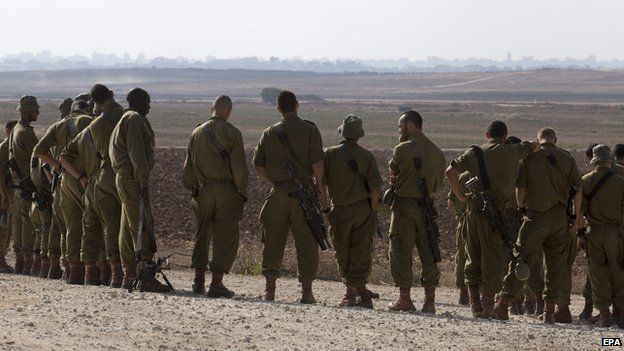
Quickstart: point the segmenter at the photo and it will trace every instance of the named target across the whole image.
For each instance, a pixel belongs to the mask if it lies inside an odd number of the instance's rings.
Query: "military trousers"
[[[11,242],[11,228],[10,211],[6,211],[8,212],[4,215],[0,214],[0,254],[7,255]]]
[[[198,221],[195,244],[193,251],[192,262],[192,268],[206,269],[209,264],[210,271],[220,273],[229,273],[236,258],[239,245],[239,223],[241,219],[244,205],[244,198],[237,192],[232,184],[206,186],[200,190],[196,199],[196,213]],[[209,250],[212,241],[212,254],[209,260]]]
[[[116,179],[117,190],[121,201],[121,220],[119,240],[119,246],[121,257],[122,266],[125,267],[135,265],[135,253],[139,232],[140,205],[141,197],[140,198],[141,189],[137,180],[132,176],[117,174]],[[152,261],[156,250],[156,244],[153,229],[153,218],[149,202],[144,202],[143,232],[141,252],[141,260],[148,261]]]
[[[62,191],[61,202],[64,222],[66,223],[65,255],[65,259],[71,262],[76,262],[81,261],[81,249],[83,237],[83,229],[82,222],[84,206],[82,202],[83,192],[82,186],[77,179],[66,175],[63,178],[61,184]]]
[[[347,286],[362,287],[366,284],[368,276],[370,272],[372,262],[371,258],[372,254],[373,236],[376,231],[376,226],[375,215],[372,210],[368,200],[364,199],[349,205],[341,206],[334,206],[330,214],[330,234],[339,271]]]
[[[64,258],[65,249],[66,231],[65,219],[63,217],[63,211],[61,202],[62,200],[62,190],[60,184],[58,185],[53,193],[53,198],[52,211],[50,219],[48,238],[48,249],[47,256],[52,257],[60,257]],[[63,178],[68,177],[68,175],[64,175]]]
[[[406,198],[397,196],[391,208],[390,239],[390,244],[389,253],[391,273],[396,287],[407,288],[412,287],[413,283],[413,253],[414,247],[416,247],[422,267],[420,277],[420,282],[423,287],[434,287],[438,285],[441,274],[435,261],[429,242],[426,230],[424,211],[419,205],[417,199],[413,198]]]
[[[572,268],[579,250],[578,249],[578,241],[576,236],[576,232],[569,230],[570,240],[566,252],[566,256],[565,267],[567,270],[563,277],[564,279],[560,299],[560,304],[565,305],[571,305],[572,279]]]
[[[95,205],[98,207],[98,211],[102,219],[104,234],[106,260],[111,261],[115,261],[120,259],[120,241],[121,231],[120,227],[123,221],[122,216],[122,204],[120,199],[121,195],[118,194],[119,186],[116,182],[116,176],[111,167],[109,166],[102,170],[97,180],[94,196]],[[138,217],[138,197],[137,195],[136,207],[137,219]],[[134,185],[127,185],[131,188],[134,189]],[[124,176],[124,180],[132,177]],[[136,227],[139,224],[131,224]],[[136,187],[139,187],[137,182]]]
[[[455,282],[457,288],[465,286],[465,277],[466,253],[466,243],[465,241],[467,225],[466,224],[466,211],[456,216],[457,225],[456,232],[456,243],[455,266],[454,272],[455,278]]]
[[[591,229],[587,236],[587,249],[589,262],[592,294],[594,306],[599,309],[604,309],[609,307],[612,302],[621,308],[624,307],[624,240],[621,227],[620,225],[590,225]]]
[[[59,257],[60,253],[60,241],[54,239],[60,239],[60,236],[56,235],[58,231],[52,234],[52,214],[48,211],[42,212],[32,204],[30,215],[32,225],[36,235],[36,240],[35,244],[39,249],[40,254],[44,257],[48,257],[51,251],[57,256],[53,257]]]
[[[31,205],[31,201],[23,199],[19,194],[20,193],[16,191],[13,198],[15,215],[12,218],[12,227],[14,246],[14,250],[16,254],[30,254],[34,252],[39,252],[39,243],[36,242],[37,237],[30,218]]]
[[[98,206],[95,200],[96,183],[94,178],[89,181],[82,198],[83,200],[84,211],[82,214],[82,225],[81,229],[83,233],[82,238],[80,255],[82,262],[95,262],[99,261],[104,245],[104,227],[100,212],[98,210]],[[118,247],[117,242],[114,247]]]
[[[522,257],[529,267],[535,265],[540,256],[540,251],[543,250],[546,268],[545,273],[546,277],[544,295],[545,300],[559,303],[562,296],[567,279],[565,275],[569,273],[567,263],[571,238],[568,226],[565,206],[558,204],[543,212],[528,211],[519,233],[518,243],[522,248]],[[510,267],[504,281],[503,296],[516,298],[524,284],[515,275],[513,267]]]
[[[263,275],[270,277],[279,277],[282,266],[284,253],[288,237],[289,229],[294,238],[298,267],[298,277],[301,282],[311,282],[316,278],[319,261],[319,252],[318,245],[306,220],[298,199],[289,194],[289,186],[279,186],[272,189],[261,210],[260,221],[263,226],[263,244],[264,242],[262,265]]]

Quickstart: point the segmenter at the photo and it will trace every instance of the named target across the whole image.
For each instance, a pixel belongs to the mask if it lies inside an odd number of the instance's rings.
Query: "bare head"
[[[290,91],[281,91],[277,98],[277,108],[278,112],[284,116],[289,115],[297,115],[299,104],[295,94]]]
[[[225,95],[221,95],[215,98],[212,108],[211,106],[212,116],[219,117],[228,120],[231,114],[233,108],[233,104],[231,98]]]
[[[86,101],[74,101],[71,106],[71,110],[74,111],[82,113],[86,115],[90,115],[90,106],[88,102]]]
[[[95,104],[102,106],[106,102],[114,98],[113,91],[109,89],[105,85],[97,83],[93,86],[90,91],[91,97]]]
[[[412,136],[422,131],[423,121],[421,115],[417,111],[411,110],[403,113],[400,117],[398,121],[399,132],[401,141],[408,140]]]
[[[487,139],[491,139],[502,140],[506,139],[508,134],[508,130],[506,125],[503,121],[495,120],[490,123],[487,128],[485,134]]]
[[[539,131],[537,135],[537,139],[540,144],[548,143],[552,144],[556,144],[557,143],[557,139],[555,131],[553,128],[544,128],[540,130]]]
[[[140,114],[145,117],[149,113],[151,106],[150,107],[151,100],[150,95],[144,89],[140,88],[135,88],[130,90],[126,98],[130,108],[136,110]]]

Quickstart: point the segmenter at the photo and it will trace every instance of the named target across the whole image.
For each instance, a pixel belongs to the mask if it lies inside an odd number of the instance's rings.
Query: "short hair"
[[[87,101],[79,100],[73,102],[71,108],[72,106],[72,110],[81,110],[89,109],[90,107],[88,102]]]
[[[556,138],[556,133],[554,129],[549,127],[541,129],[538,132],[538,138],[541,139],[551,139]]]
[[[616,144],[614,147],[613,151],[613,155],[616,159],[620,159],[624,158],[624,144]]]
[[[423,121],[421,116],[417,111],[413,110],[409,110],[405,112],[404,112],[401,117],[406,125],[408,124],[406,123],[413,123],[417,128],[422,129]]]
[[[218,113],[225,112],[232,110],[233,105],[232,101],[230,97],[226,95],[221,95],[217,96],[213,104],[213,106],[214,110]]]
[[[112,91],[108,89],[105,85],[101,84],[98,83],[93,86],[90,91],[92,99],[96,104],[101,104],[108,100],[113,96]]]
[[[137,103],[145,101],[146,99],[149,100],[150,96],[148,92],[141,88],[136,87],[130,90],[127,95],[126,99],[130,106],[131,107],[136,107]]]
[[[293,92],[285,90],[285,91],[280,92],[277,98],[277,104],[282,114],[283,113],[288,113],[295,112],[298,102],[296,96]]]
[[[509,136],[505,139],[504,143],[507,144],[511,145],[515,144],[519,144],[523,141],[518,137],[514,136]]]
[[[18,120],[9,120],[5,125],[5,129],[10,130],[12,130],[18,122]]]
[[[507,126],[504,122],[499,120],[495,120],[490,123],[487,128],[486,131],[490,138],[497,139],[501,139],[506,137],[508,132]]]
[[[587,159],[592,159],[593,157],[593,148],[598,145],[600,145],[597,143],[590,143],[587,147],[585,151],[585,155]]]

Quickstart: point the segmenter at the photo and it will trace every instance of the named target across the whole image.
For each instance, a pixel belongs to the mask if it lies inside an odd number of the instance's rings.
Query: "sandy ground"
[[[252,349],[269,350],[321,350],[444,349],[477,350],[600,349],[600,337],[624,337],[624,331],[616,328],[602,329],[578,324],[546,326],[534,317],[512,316],[509,322],[478,320],[471,319],[469,308],[457,305],[456,291],[448,288],[438,288],[437,315],[433,316],[416,313],[395,313],[387,310],[387,305],[396,294],[395,288],[387,286],[371,286],[383,296],[376,302],[374,311],[357,308],[338,308],[336,304],[344,291],[341,282],[321,281],[314,284],[318,305],[306,306],[296,303],[300,289],[296,280],[284,278],[278,281],[277,302],[271,303],[259,301],[258,296],[263,287],[263,277],[228,275],[225,283],[239,294],[232,300],[197,297],[189,293],[193,275],[187,269],[168,272],[178,294],[129,293],[123,290],[100,287],[70,286],[60,282],[6,274],[0,276],[0,350],[174,350]],[[575,295],[572,311],[576,316],[582,307],[582,298]],[[422,289],[413,290],[414,303],[421,305]]]

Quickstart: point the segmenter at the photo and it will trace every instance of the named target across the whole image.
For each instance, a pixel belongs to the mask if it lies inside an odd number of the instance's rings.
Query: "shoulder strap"
[[[78,133],[78,130],[76,125],[72,117],[67,117],[66,120],[66,124],[70,132],[70,136],[72,140]]]
[[[484,191],[489,190],[490,186],[490,180],[488,175],[486,166],[484,158],[483,151],[480,147],[476,146],[471,146],[471,148],[475,154],[478,164],[481,184]]]
[[[615,174],[615,172],[609,171],[607,173],[602,176],[591,191],[586,197],[589,205],[592,199],[602,187],[608,180],[609,178]]]
[[[229,159],[230,155],[230,153],[219,140],[213,131],[211,127],[211,123],[208,122],[204,123],[204,124],[202,128],[208,137],[209,141],[216,147],[220,155],[224,160]]]
[[[342,144],[339,148],[343,154],[344,157],[346,158],[347,164],[351,170],[361,176],[357,163],[352,153],[349,149],[346,144]]]
[[[416,143],[415,140],[411,140],[410,143],[411,148],[413,153],[413,162],[416,169],[419,170],[422,168],[422,160],[420,152]]]
[[[96,155],[97,158],[101,161],[103,158],[102,154],[99,152],[93,138],[90,128],[86,128],[88,129],[85,129],[85,140],[87,144],[92,150]]]
[[[280,123],[275,124],[276,131],[278,138],[283,146],[285,147],[287,154],[287,155],[291,160],[293,159],[292,154],[291,146],[290,145],[288,136],[284,128],[283,122],[278,122]]]

